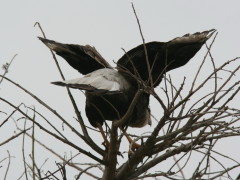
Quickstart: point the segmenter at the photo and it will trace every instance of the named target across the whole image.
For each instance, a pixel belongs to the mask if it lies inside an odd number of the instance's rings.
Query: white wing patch
[[[122,91],[129,88],[130,86],[129,84],[123,76],[115,70],[106,68],[102,69],[100,69],[88,74],[85,76],[81,78],[74,79],[61,82],[64,85],[87,85],[95,88],[100,90],[115,91]]]

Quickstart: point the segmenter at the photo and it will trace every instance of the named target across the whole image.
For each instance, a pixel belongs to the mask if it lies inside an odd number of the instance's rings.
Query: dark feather
[[[182,37],[176,38],[166,43],[162,42],[154,42],[146,43],[146,48],[147,50],[152,79],[154,84],[154,87],[158,86],[162,78],[164,73],[176,68],[180,67],[184,65],[200,50],[202,46],[211,36],[216,30],[209,30],[211,31],[206,31],[199,33],[191,34],[187,34]],[[143,81],[147,81],[149,79],[149,75],[144,48],[142,44],[133,49],[128,52],[119,59],[117,63],[118,70],[127,70],[137,77],[139,74]]]
[[[43,43],[57,54],[65,59],[73,68],[77,70],[82,74],[87,74],[96,70],[103,68],[112,68],[106,60],[99,54],[95,48],[88,45],[84,46],[80,45],[68,44],[64,44],[60,43],[50,40],[39,37],[39,38]]]
[[[77,69],[80,73],[84,74],[91,73],[75,81],[53,82],[53,84],[79,89],[86,90],[86,114],[91,124],[95,127],[97,127],[97,123],[102,124],[106,120],[114,121],[123,117],[127,111],[139,87],[137,86],[138,82],[135,78],[131,78],[134,76],[144,82],[147,82],[149,78],[149,74],[143,45],[139,45],[128,52],[119,59],[117,63],[117,68],[118,72],[113,69],[109,70],[111,67],[93,47],[59,43],[46,39],[40,38],[40,40],[59,55],[63,57],[73,68]],[[179,37],[167,42],[154,42],[146,43],[147,52],[151,71],[150,72],[155,87],[160,83],[163,76],[166,72],[184,65],[200,50],[202,46],[211,36],[216,30],[211,30],[199,33],[189,34]],[[144,126],[150,119],[149,98],[150,94],[145,92],[140,95],[139,99],[132,112],[127,122],[124,124],[125,126],[140,127]],[[117,93],[114,88],[117,86],[119,91]]]

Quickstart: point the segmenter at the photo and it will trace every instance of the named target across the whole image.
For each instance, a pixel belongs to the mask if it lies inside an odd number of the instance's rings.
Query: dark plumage
[[[149,74],[144,50],[144,46],[140,45],[129,51],[118,60],[116,70],[112,68],[96,50],[95,48],[88,45],[84,46],[68,44],[63,44],[53,41],[41,38],[40,40],[59,55],[63,57],[70,65],[82,74],[88,74],[82,78],[68,81],[58,82],[54,82],[53,84],[86,90],[86,114],[90,122],[94,127],[98,127],[98,123],[102,125],[105,120],[117,120],[124,116],[138,89],[147,85],[150,86],[149,75],[152,79],[153,84],[152,88],[158,86],[163,76],[166,72],[184,65],[199,51],[202,46],[211,36],[215,30],[211,30],[198,33],[185,35],[185,36],[176,38],[168,42],[152,42],[146,43],[146,46],[151,72]],[[150,122],[149,95],[147,92],[142,93],[129,119],[124,126],[141,127]]]
[[[179,37],[167,42],[150,42],[145,44],[146,46],[151,71],[152,80],[154,84],[154,87],[158,86],[162,78],[164,73],[171,70],[182,66],[186,64],[200,49],[207,39],[209,39],[215,30],[213,30],[201,32],[201,33],[198,32],[194,34],[187,34],[182,37]],[[119,59],[117,63],[117,67],[122,67],[120,68],[126,69],[136,76],[138,73],[143,81],[147,81],[149,78],[147,63],[143,45],[139,45],[128,52],[124,56]]]
[[[39,37],[40,40],[45,44],[52,50],[56,52],[56,54],[64,58],[69,64],[70,65],[84,75],[92,72],[98,69],[105,68],[111,68],[111,67],[108,62],[104,60],[102,56],[97,52],[95,48],[88,45],[84,46],[81,45],[65,44],[60,43],[50,40]]]

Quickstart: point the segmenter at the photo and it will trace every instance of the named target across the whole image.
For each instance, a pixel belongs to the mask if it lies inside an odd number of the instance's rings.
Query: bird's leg
[[[123,133],[126,137],[130,144],[130,150],[133,151],[134,151],[140,147],[142,145],[140,145],[133,140],[126,132],[122,127],[120,128]]]
[[[108,140],[102,127],[98,122],[97,126],[100,131],[101,134],[104,140],[104,145],[108,151],[110,144]]]

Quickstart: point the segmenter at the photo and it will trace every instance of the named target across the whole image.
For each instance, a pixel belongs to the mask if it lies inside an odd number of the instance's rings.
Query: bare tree
[[[229,171],[240,166],[240,163],[235,160],[229,155],[225,155],[215,148],[216,144],[223,139],[240,135],[240,129],[239,125],[240,113],[239,109],[231,105],[231,101],[235,98],[239,97],[240,81],[234,77],[239,77],[239,58],[232,59],[227,61],[219,67],[215,67],[215,63],[210,51],[216,36],[215,36],[211,44],[206,46],[207,51],[192,81],[186,84],[186,78],[179,84],[174,84],[170,75],[166,74],[159,90],[155,91],[149,86],[149,92],[157,101],[161,108],[162,115],[158,118],[152,117],[155,121],[152,131],[144,133],[140,136],[135,136],[137,140],[141,140],[141,146],[129,156],[121,154],[119,147],[122,141],[122,134],[118,129],[127,116],[117,121],[110,124],[111,128],[106,128],[106,133],[110,139],[110,147],[107,152],[92,139],[92,130],[86,126],[72,94],[67,87],[67,92],[75,111],[76,121],[79,125],[79,127],[64,118],[45,102],[25,88],[3,75],[0,77],[22,90],[55,116],[59,124],[64,124],[74,135],[82,140],[89,148],[84,148],[67,137],[67,132],[51,123],[50,119],[44,116],[44,112],[40,112],[33,106],[27,106],[23,103],[19,105],[14,104],[4,97],[0,97],[1,104],[5,104],[12,108],[12,113],[7,113],[0,109],[0,113],[6,114],[5,120],[0,122],[0,129],[14,116],[18,133],[0,143],[1,147],[11,141],[22,136],[22,148],[24,171],[19,179],[63,179],[68,179],[67,172],[73,168],[76,175],[74,179],[80,179],[83,174],[87,175],[91,178],[96,179],[108,180],[113,179],[118,180],[155,178],[176,179],[217,179],[223,177],[234,179],[230,176]],[[74,150],[78,152],[70,158],[58,154],[55,149],[51,149],[35,136],[37,130],[43,133],[68,147],[69,151]],[[56,165],[56,171],[48,171],[48,167],[44,166],[45,162],[40,166],[36,159],[35,150],[36,143],[59,158],[59,162]],[[31,142],[31,162],[27,161],[25,144],[26,138],[30,138]],[[212,65],[212,72],[202,77],[201,74],[207,61],[211,61]],[[89,158],[89,162],[83,163],[78,162],[79,153]],[[221,158],[226,158],[232,162],[232,167],[227,167],[221,163]],[[53,58],[60,73],[63,79],[65,79],[54,53],[51,51]],[[168,167],[159,170],[154,167],[164,162],[168,161]],[[130,111],[134,106],[139,94],[137,93],[128,111]],[[186,167],[191,165],[192,172],[186,174]],[[198,162],[192,163],[193,156],[198,157]],[[44,37],[46,36],[39,23],[36,23],[41,30]],[[205,89],[207,84],[211,84],[212,89]],[[10,166],[10,153],[7,158],[9,161],[8,166]],[[8,171],[8,167],[4,177],[6,179]],[[140,32],[141,30],[140,25],[138,21]],[[143,89],[139,89],[140,94]],[[17,117],[13,115],[17,113]],[[95,173],[97,169],[99,173]]]

